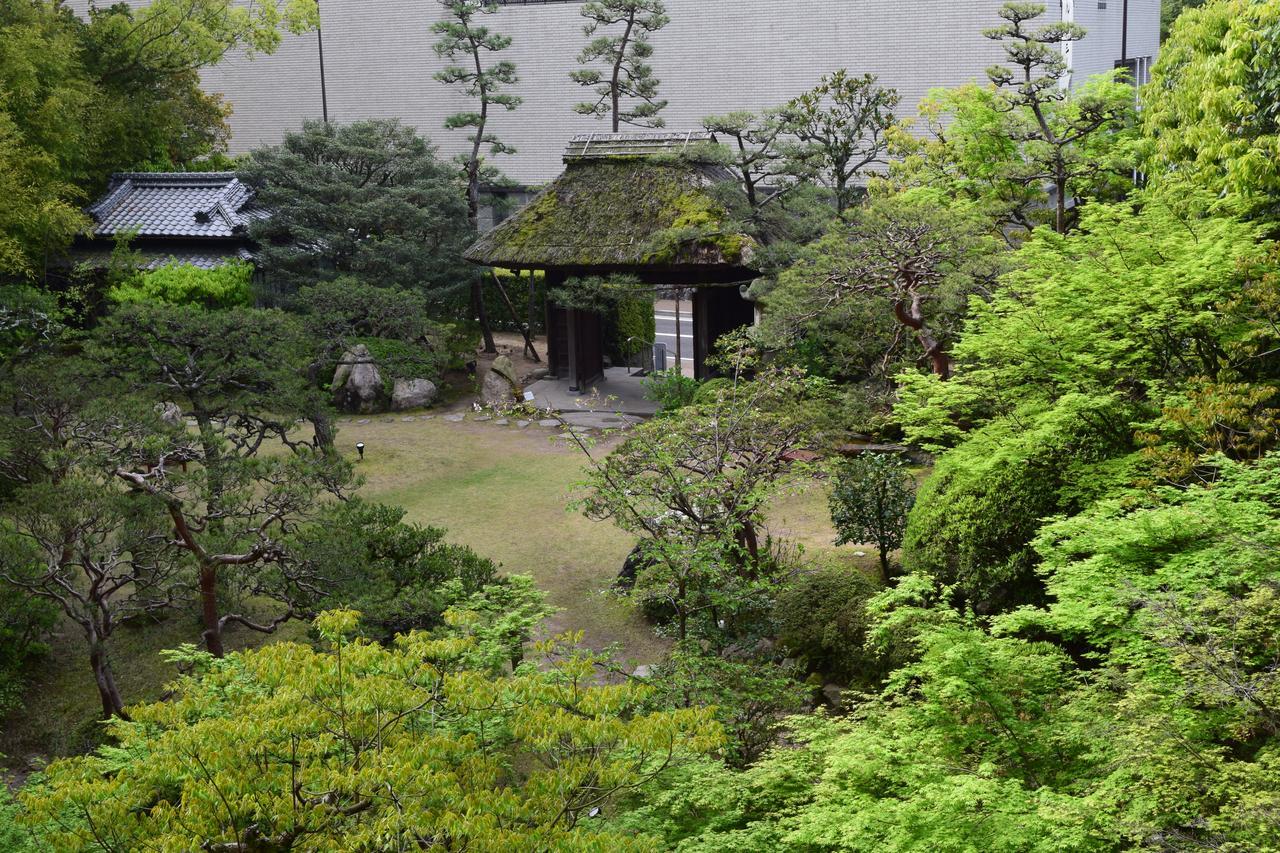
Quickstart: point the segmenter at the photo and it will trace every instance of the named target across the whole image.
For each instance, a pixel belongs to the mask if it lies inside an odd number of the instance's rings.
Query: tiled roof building
[[[208,269],[234,258],[250,258],[249,223],[256,214],[251,206],[252,192],[230,172],[200,173],[121,173],[114,175],[104,196],[87,210],[94,223],[91,233],[77,245],[76,260],[104,266],[118,235],[132,234],[131,247],[142,254],[144,266],[150,268],[175,260]]]

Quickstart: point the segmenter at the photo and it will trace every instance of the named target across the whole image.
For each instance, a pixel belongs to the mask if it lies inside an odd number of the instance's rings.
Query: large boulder
[[[503,407],[513,405],[517,399],[515,382],[503,373],[492,369],[486,373],[481,389],[481,398],[485,405],[493,407]]]
[[[423,379],[395,379],[393,387],[391,404],[394,411],[401,411],[429,406],[437,400],[438,392],[437,386],[429,380]]]
[[[519,382],[514,364],[508,356],[504,355],[500,355],[496,357],[491,366],[491,370],[499,374],[508,380],[512,386],[517,386]]]
[[[367,414],[381,411],[386,404],[381,374],[367,346],[359,344],[343,354],[331,385],[336,407],[342,412]]]

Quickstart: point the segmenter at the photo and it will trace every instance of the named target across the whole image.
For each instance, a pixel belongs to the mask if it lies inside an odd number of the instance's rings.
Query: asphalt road
[[[676,354],[676,315],[674,310],[660,308],[655,310],[656,342],[666,344],[668,365],[674,367]],[[681,307],[679,328],[681,352],[684,370],[688,374],[692,374],[694,364],[691,307],[686,301]]]

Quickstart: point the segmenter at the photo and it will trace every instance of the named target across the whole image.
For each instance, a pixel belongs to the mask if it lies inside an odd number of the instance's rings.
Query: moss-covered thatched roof
[[[732,178],[723,167],[688,156],[613,156],[596,159],[568,159],[564,172],[526,206],[478,240],[463,256],[475,264],[508,268],[565,270],[570,273],[631,273],[647,278],[664,273],[709,281],[741,280],[753,277],[751,264],[756,242],[733,223],[725,195]]]

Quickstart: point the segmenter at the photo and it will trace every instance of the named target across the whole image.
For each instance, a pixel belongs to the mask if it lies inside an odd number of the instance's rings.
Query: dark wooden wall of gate
[[[705,286],[696,288],[692,302],[693,306],[694,369],[697,379],[709,378],[716,374],[707,366],[707,358],[715,353],[715,342],[720,336],[739,328],[752,325],[755,319],[755,304],[743,298],[738,286]]]
[[[578,309],[566,308],[547,303],[548,367],[552,375],[560,379],[568,379],[573,389],[584,391],[603,377],[603,318],[597,313]]]

